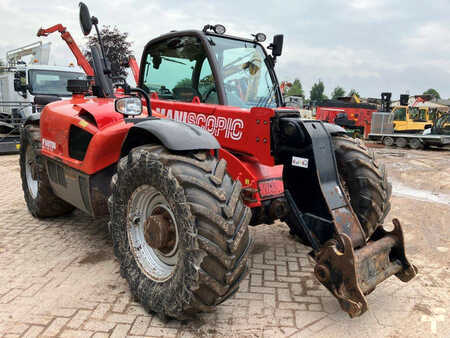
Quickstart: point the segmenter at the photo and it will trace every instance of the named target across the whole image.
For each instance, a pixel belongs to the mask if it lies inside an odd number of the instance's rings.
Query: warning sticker
[[[309,160],[306,158],[297,157],[293,156],[292,159],[292,166],[295,166],[304,168],[308,168],[308,164]]]

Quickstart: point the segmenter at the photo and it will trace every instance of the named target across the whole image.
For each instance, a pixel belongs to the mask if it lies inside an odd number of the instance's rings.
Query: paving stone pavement
[[[283,223],[251,228],[255,243],[249,262],[250,274],[243,282],[238,293],[217,308],[217,312],[201,315],[198,320],[185,323],[174,321],[165,322],[145,312],[141,306],[133,301],[125,281],[119,276],[119,265],[114,257],[105,219],[96,221],[78,211],[67,217],[42,220],[35,219],[28,213],[22,194],[17,156],[1,156],[0,164],[0,337],[17,337],[57,336],[64,337],[137,337],[141,336],[162,337],[199,337],[213,336],[264,337],[284,336],[307,337],[359,337],[446,336],[450,332],[449,311],[448,230],[441,246],[445,264],[435,261],[432,254],[422,253],[421,244],[413,244],[411,255],[421,274],[412,282],[405,284],[394,278],[389,279],[368,297],[369,311],[361,317],[352,320],[340,310],[337,301],[314,279],[312,267],[307,258],[308,249],[294,240]],[[450,211],[435,208],[445,229],[450,216]],[[428,224],[426,219],[418,220],[413,211],[404,216],[409,223]],[[412,205],[407,198],[394,198],[394,205]],[[406,237],[417,237],[427,232],[425,228]],[[401,208],[396,206],[391,213],[398,216]],[[419,213],[421,204],[412,208]]]

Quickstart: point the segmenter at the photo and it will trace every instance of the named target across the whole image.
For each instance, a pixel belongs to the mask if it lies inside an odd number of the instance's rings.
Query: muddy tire
[[[181,319],[190,318],[199,312],[209,312],[237,291],[240,281],[247,275],[247,259],[251,243],[248,227],[252,212],[243,203],[241,196],[241,183],[231,179],[226,170],[226,160],[218,160],[206,151],[173,154],[160,145],[137,147],[119,161],[117,173],[112,177],[112,194],[109,200],[110,226],[115,254],[121,265],[121,275],[128,281],[132,294],[148,311],[155,312],[161,316]],[[161,228],[155,227],[155,217],[162,219],[165,226]]]
[[[390,210],[390,200],[392,189],[391,185],[387,180],[387,176],[384,166],[377,163],[372,152],[369,151],[361,140],[352,138],[347,136],[334,136],[333,140],[337,164],[339,173],[353,209],[357,216],[368,239],[379,225],[383,224],[384,219]],[[295,235],[300,242],[306,245],[309,245],[306,235],[301,231],[296,230],[295,226],[290,226],[291,234]],[[286,224],[295,224],[293,219]]]
[[[333,139],[338,170],[348,194],[352,207],[356,214],[366,234],[366,240],[370,237],[378,226],[382,224],[391,207],[390,201],[392,190],[391,184],[387,180],[387,175],[384,165],[377,164],[373,152],[370,152],[361,140],[356,140],[343,136],[335,136]]]
[[[40,130],[38,126],[29,124],[22,128],[21,133],[20,164],[20,170],[25,200],[30,213],[35,217],[41,218],[61,216],[72,212],[75,208],[55,195],[51,187],[45,167],[40,154],[41,147]]]

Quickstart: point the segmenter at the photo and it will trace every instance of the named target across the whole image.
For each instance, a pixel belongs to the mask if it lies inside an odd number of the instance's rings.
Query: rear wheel
[[[206,151],[172,154],[161,145],[139,147],[132,150],[129,155],[119,161],[117,174],[112,178],[112,195],[109,201],[111,220],[111,230],[115,253],[121,265],[121,273],[128,281],[132,294],[149,311],[153,311],[161,315],[180,319],[192,317],[197,312],[210,311],[237,291],[240,282],[247,274],[247,259],[251,242],[248,230],[251,212],[243,203],[241,196],[241,185],[239,181],[233,181],[226,172],[226,160],[218,160]]]
[[[23,191],[26,203],[29,210],[32,215],[39,218],[60,216],[69,213],[74,210],[74,207],[58,197],[54,193],[49,182],[46,170],[40,154],[41,146],[39,126],[29,124],[22,129],[21,136],[20,161],[20,167]]]
[[[387,180],[387,176],[384,166],[377,163],[373,154],[369,151],[361,140],[351,138],[347,136],[334,136],[333,140],[338,170],[343,184],[349,198],[352,207],[366,235],[366,240],[370,237],[378,226],[382,224],[390,209],[390,199],[392,190],[391,185]],[[296,230],[296,227],[290,226],[292,234],[297,235],[300,241],[304,244],[309,245],[306,235],[301,231]],[[288,225],[295,224],[293,220],[287,220]]]
[[[409,140],[409,146],[413,149],[423,149],[424,147],[424,146],[420,139],[416,138],[413,138]]]

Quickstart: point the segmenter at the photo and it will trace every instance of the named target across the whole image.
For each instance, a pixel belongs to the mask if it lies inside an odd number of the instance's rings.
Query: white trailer
[[[413,149],[422,149],[427,146],[435,146],[440,147],[450,145],[450,133],[447,133],[448,128],[447,124],[450,124],[449,115],[443,116],[439,123],[446,124],[438,129],[443,133],[435,133],[433,129],[434,128],[426,129],[423,134],[399,133],[394,133],[393,114],[389,112],[376,112],[372,114],[371,132],[368,136],[368,140],[374,140],[384,144],[386,146],[396,146],[402,148],[404,148],[408,146]]]

